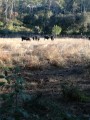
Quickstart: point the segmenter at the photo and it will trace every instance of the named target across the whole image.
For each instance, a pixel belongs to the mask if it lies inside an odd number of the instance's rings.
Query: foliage
[[[6,26],[6,30],[7,29],[12,31],[13,29],[13,24],[11,20]]]
[[[29,114],[24,110],[22,106],[24,100],[25,102],[26,98],[27,100],[32,98],[30,97],[31,96],[24,93],[24,89],[25,83],[22,77],[19,75],[20,69],[18,67],[14,69],[14,74],[10,76],[6,76],[5,79],[6,79],[8,83],[7,85],[1,84],[0,83],[0,87],[1,85],[5,85],[2,87],[6,87],[7,89],[11,89],[11,91],[10,92],[5,94],[4,92],[1,96],[3,102],[2,102],[0,110],[0,119],[6,119],[7,117],[7,120],[10,119],[17,119],[17,120],[19,119],[26,118],[28,119]],[[12,80],[10,79],[11,77],[12,79]]]
[[[90,20],[90,2],[87,0],[79,0],[81,1],[75,0],[49,0],[45,1],[41,0],[30,0],[24,1],[16,0],[12,0],[4,1],[6,0],[1,0],[0,3],[0,29],[4,30],[3,29],[7,28],[8,31],[5,33],[8,34],[13,31],[14,32],[18,32],[20,31],[20,27],[26,27],[28,30],[28,28],[32,31],[36,33],[36,28],[35,30],[34,26],[39,26],[39,33],[51,34],[52,33],[52,29],[54,25],[60,26],[62,29],[62,34],[65,33],[71,34],[74,33],[78,33],[80,34],[81,32],[89,34],[90,30],[90,29],[88,26],[89,22],[90,24],[89,18]],[[19,25],[19,22],[20,21],[24,24]],[[48,26],[48,28],[46,32],[45,27]],[[14,23],[15,21],[16,19],[18,22],[18,23]],[[82,31],[82,26],[84,26],[84,28]],[[1,28],[4,26],[5,24],[5,28]],[[11,22],[9,21],[13,21],[13,23]],[[21,29],[21,31],[25,31],[23,30]]]
[[[60,29],[62,28],[56,25],[54,25],[54,27],[52,29],[52,34],[57,35],[59,35],[60,34],[62,29]]]
[[[0,21],[0,27],[3,27],[4,25],[4,23]]]
[[[65,84],[66,83],[62,84],[62,95],[64,100],[69,101],[81,102],[85,102],[89,100],[89,99],[77,86],[71,83],[67,83]]]

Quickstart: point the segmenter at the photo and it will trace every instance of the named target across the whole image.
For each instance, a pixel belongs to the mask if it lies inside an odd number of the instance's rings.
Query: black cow
[[[54,40],[54,36],[52,34],[51,36],[51,40]]]
[[[35,36],[33,36],[32,39],[35,40]]]
[[[47,35],[45,35],[44,37],[44,41],[46,38],[48,40],[50,37]]]
[[[38,40],[39,42],[40,38],[39,36],[35,36],[35,40]]]
[[[20,37],[22,38],[22,42],[23,40],[30,41],[30,38],[25,36]]]
[[[32,39],[34,40],[38,40],[39,42],[40,38],[39,36],[33,36]]]

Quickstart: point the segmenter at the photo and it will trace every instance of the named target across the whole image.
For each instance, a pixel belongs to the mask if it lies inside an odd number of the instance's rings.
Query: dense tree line
[[[89,22],[90,16],[90,1],[88,0],[0,0],[0,30],[5,33],[5,32],[7,33],[14,32],[12,33],[18,32],[16,33],[23,32],[29,32],[37,34],[48,34],[46,33],[53,34],[51,33],[58,35],[59,34],[80,34],[81,32],[86,33],[90,33],[90,20]],[[57,34],[57,30],[58,31],[56,28],[58,28],[60,32]],[[56,27],[54,26],[58,26],[59,27],[54,28]]]

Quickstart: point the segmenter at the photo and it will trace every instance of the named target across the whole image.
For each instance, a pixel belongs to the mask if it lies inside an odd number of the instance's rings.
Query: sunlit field
[[[21,38],[0,38],[0,66],[12,66],[16,65],[29,67],[32,68],[38,68],[42,67],[42,68],[51,66],[64,67],[69,67],[77,65],[86,65],[90,63],[90,41],[86,39],[80,39],[66,38],[56,39],[53,41],[49,40],[45,40],[42,38],[38,41],[32,41],[34,40],[28,41],[22,41]]]

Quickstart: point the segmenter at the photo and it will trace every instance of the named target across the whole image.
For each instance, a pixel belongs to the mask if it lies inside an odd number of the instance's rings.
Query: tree
[[[56,25],[54,25],[54,27],[52,29],[52,34],[56,35],[56,36],[60,34],[62,30],[62,28]]]

